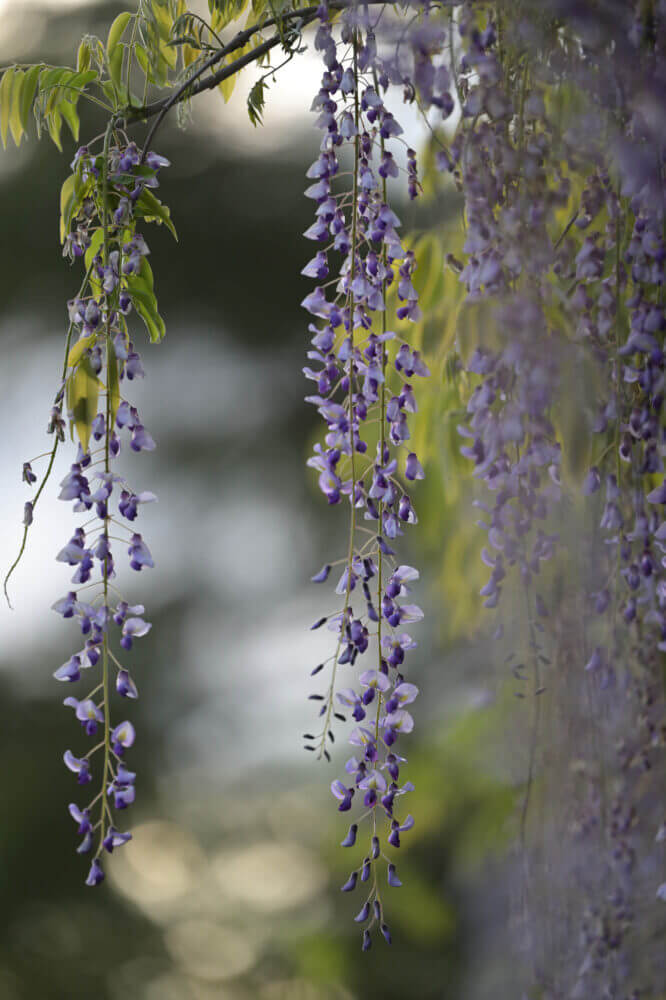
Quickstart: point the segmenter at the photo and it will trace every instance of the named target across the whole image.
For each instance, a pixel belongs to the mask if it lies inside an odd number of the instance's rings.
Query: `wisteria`
[[[133,527],[141,505],[158,499],[151,491],[135,492],[122,475],[112,471],[112,463],[121,451],[123,436],[133,452],[151,451],[156,447],[135,406],[122,395],[126,385],[144,374],[141,359],[130,337],[128,319],[135,305],[145,308],[144,286],[152,283],[146,242],[136,227],[142,196],[158,187],[158,173],[169,161],[151,152],[144,159],[136,145],[126,141],[112,123],[98,155],[85,146],[79,149],[72,165],[75,182],[84,191],[79,212],[73,213],[63,252],[74,261],[82,259],[88,269],[80,293],[68,303],[70,326],[65,381],[51,415],[50,430],[62,437],[63,407],[79,436],[78,455],[60,486],[59,499],[72,502],[74,513],[90,514],[56,555],[57,561],[75,568],[70,582],[76,586],[52,606],[64,619],[76,619],[85,645],[53,673],[57,681],[91,688],[81,697],[67,696],[64,700],[93,746],[85,751],[65,750],[64,763],[81,785],[91,785],[95,793],[84,807],[72,802],[68,808],[81,839],[76,852],[93,856],[86,884],[94,887],[104,879],[103,854],[127,842],[132,834],[116,829],[115,811],[127,809],[135,800],[135,773],[128,768],[124,757],[135,741],[135,728],[128,719],[113,723],[122,703],[112,705],[112,686],[124,700],[138,698],[137,685],[130,670],[118,657],[152,629],[141,604],[129,605],[115,585],[117,556],[125,549],[132,571],[155,565],[147,543]],[[103,408],[92,416],[100,394]],[[26,463],[24,476],[30,482],[30,463]],[[113,651],[114,637],[121,650]]]
[[[332,719],[345,720],[348,711],[356,724],[348,738],[355,752],[345,765],[346,780],[335,779],[330,788],[341,812],[352,810],[354,796],[362,800],[363,812],[349,829],[342,846],[354,847],[358,836],[368,838],[367,855],[341,888],[351,892],[359,881],[368,883],[367,899],[355,920],[368,924],[362,935],[362,950],[371,947],[370,929],[376,924],[387,942],[392,942],[381,899],[383,882],[394,888],[402,885],[387,851],[400,847],[400,835],[414,825],[399,799],[414,787],[400,776],[407,759],[397,753],[397,742],[415,727],[408,707],[418,695],[418,688],[403,677],[404,653],[417,645],[405,628],[422,620],[422,609],[409,601],[410,584],[419,578],[418,569],[398,563],[396,547],[404,526],[417,521],[408,484],[424,477],[420,462],[409,446],[409,415],[417,410],[413,381],[430,374],[420,352],[390,329],[389,300],[395,286],[397,320],[417,319],[420,314],[412,277],[416,263],[413,252],[404,249],[397,231],[401,223],[387,200],[387,178],[398,174],[400,125],[385,103],[390,78],[378,52],[372,22],[364,11],[344,13],[338,43],[326,5],[320,6],[315,45],[324,60],[322,83],[312,105],[322,137],[319,157],[309,169],[306,196],[316,202],[316,221],[304,235],[323,246],[302,273],[320,280],[337,275],[305,297],[303,305],[319,323],[310,324],[313,345],[305,375],[316,384],[317,393],[307,397],[325,421],[327,433],[307,463],[319,473],[319,487],[329,504],[350,503],[349,547],[334,591],[342,601],[341,611],[316,621],[314,629],[325,625],[335,635],[335,651],[325,664],[331,676],[320,707],[321,732],[306,735],[306,748],[331,759],[326,744],[333,739]],[[417,195],[415,151],[406,149],[409,196]],[[358,657],[366,654],[377,664],[347,678]],[[326,565],[312,580],[325,583],[332,566]],[[339,171],[350,159],[350,171]]]
[[[134,802],[135,774],[128,768],[135,728],[110,698],[136,699],[137,682],[127,655],[151,627],[141,604],[129,602],[114,583],[123,555],[137,574],[155,563],[136,521],[155,494],[130,486],[113,464],[122,449],[151,452],[156,443],[123,389],[145,374],[129,323],[140,317],[153,342],[165,333],[155,300],[143,223],[157,221],[173,230],[168,209],[154,195],[165,160],[151,149],[156,131],[169,111],[211,88],[227,89],[237,73],[279,48],[285,60],[256,79],[247,99],[251,122],[260,124],[269,83],[309,45],[324,64],[311,110],[320,145],[304,191],[315,215],[305,234],[313,254],[300,273],[314,283],[301,303],[310,316],[306,398],[325,424],[308,463],[329,506],[345,512],[347,545],[311,577],[327,595],[312,629],[330,633],[330,653],[311,670],[318,717],[304,747],[330,763],[341,723],[353,752],[329,786],[338,811],[349,815],[342,842],[355,860],[341,892],[360,891],[361,949],[391,938],[384,890],[402,886],[398,850],[415,822],[403,797],[413,790],[407,763],[417,696],[413,630],[424,616],[411,594],[421,575],[402,545],[406,526],[417,524],[418,485],[431,458],[437,476],[437,421],[456,427],[455,460],[447,453],[441,480],[466,465],[456,517],[476,520],[475,542],[487,575],[477,587],[482,630],[505,663],[498,685],[528,709],[508,743],[521,745],[514,844],[521,857],[522,934],[534,943],[533,996],[632,1000],[658,992],[659,959],[649,958],[654,906],[666,897],[659,843],[664,843],[664,666],[666,647],[666,482],[664,466],[664,348],[666,5],[660,0],[523,3],[471,0],[350,3],[330,0],[304,7],[255,3],[236,36],[224,32],[245,8],[211,1],[209,22],[179,3],[153,20],[149,0],[137,15],[120,14],[105,46],[85,39],[74,70],[12,67],[0,81],[0,135],[20,141],[30,111],[55,140],[89,86],[113,109],[101,138],[78,150],[60,197],[63,255],[86,270],[80,290],[71,301],[62,381],[50,411],[48,430],[55,442],[41,483],[23,509],[23,547],[68,422],[79,448],[59,494],[86,518],[66,531],[56,559],[72,568],[71,587],[52,607],[79,624],[83,644],[53,674],[82,695],[64,699],[92,744],[65,750],[64,764],[94,797],[69,807],[84,853],[93,855],[87,885],[104,879],[104,855],[131,837],[116,828],[115,814]],[[557,802],[558,851],[566,853],[566,884],[582,888],[567,914],[566,962],[546,953],[552,929],[539,922],[538,886],[551,900],[564,893],[532,818],[552,775],[577,785],[571,804]],[[444,192],[452,201],[446,221],[425,222],[431,253],[402,227],[403,206]],[[546,721],[559,726],[569,708],[562,766],[543,744]],[[22,480],[31,490],[38,482],[36,459],[23,463]],[[422,398],[444,403],[425,429]],[[153,119],[141,149],[128,132]],[[140,107],[129,86],[140,73],[146,89]],[[423,124],[423,156],[411,134],[415,117]]]

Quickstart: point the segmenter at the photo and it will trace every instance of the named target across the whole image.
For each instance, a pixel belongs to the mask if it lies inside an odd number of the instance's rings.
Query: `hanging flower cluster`
[[[467,298],[494,315],[464,355],[471,388],[461,426],[462,448],[485,492],[478,502],[488,543],[481,555],[491,574],[481,592],[486,608],[499,608],[511,574],[526,601],[519,617],[532,666],[534,696],[544,691],[539,674],[549,663],[538,635],[550,617],[549,643],[571,662],[593,710],[569,713],[593,732],[578,769],[591,789],[576,816],[576,836],[589,838],[580,883],[590,900],[581,904],[576,970],[534,968],[543,995],[637,997],[648,993],[625,945],[636,934],[635,915],[659,868],[646,844],[666,840],[663,815],[664,726],[663,655],[666,649],[666,484],[664,477],[665,185],[664,117],[666,6],[662,0],[508,3],[483,0],[414,1],[405,5],[333,2],[299,10],[258,3],[248,26],[218,51],[195,14],[174,14],[170,44],[188,46],[181,79],[169,97],[136,109],[128,91],[135,56],[148,84],[169,81],[161,17],[159,46],[149,43],[150,0],[144,13],[117,17],[103,54],[83,43],[78,70],[10,67],[0,81],[0,137],[20,139],[31,111],[57,141],[62,118],[76,122],[75,102],[92,83],[114,108],[101,153],[79,149],[61,196],[64,254],[86,266],[84,284],[71,303],[65,374],[48,423],[55,440],[47,476],[68,417],[79,438],[78,453],[59,494],[85,516],[56,558],[73,568],[72,588],[53,608],[79,624],[83,645],[54,675],[74,685],[93,677],[83,696],[64,699],[95,745],[63,756],[81,786],[95,782],[95,798],[69,807],[82,839],[78,852],[93,854],[88,885],[103,880],[102,857],[131,837],[115,828],[114,814],[133,802],[135,777],[124,760],[136,737],[130,721],[111,713],[112,679],[120,698],[137,698],[137,686],[122,657],[150,628],[141,605],[127,602],[114,584],[120,544],[135,572],[154,564],[134,521],[153,493],[136,491],[111,467],[124,438],[137,453],[156,445],[120,388],[144,373],[129,333],[128,315],[139,315],[154,341],[163,335],[140,220],[170,220],[154,193],[165,159],[146,150],[167,111],[281,45],[289,61],[299,50],[302,29],[316,19],[314,45],[325,65],[312,108],[322,137],[319,155],[307,173],[316,218],[305,234],[316,249],[302,273],[317,283],[302,303],[313,318],[306,376],[325,429],[309,461],[329,505],[350,504],[348,553],[312,577],[324,584],[335,565],[337,606],[312,625],[332,631],[334,652],[311,673],[330,672],[324,693],[314,693],[322,729],[306,736],[306,748],[329,760],[334,720],[352,721],[352,756],[330,788],[342,813],[362,804],[341,844],[366,848],[341,890],[368,883],[359,916],[366,951],[376,928],[391,943],[380,887],[400,885],[393,853],[415,821],[402,807],[405,741],[418,688],[406,679],[405,654],[416,646],[410,628],[424,616],[409,596],[419,570],[400,562],[396,551],[405,526],[417,522],[410,486],[424,474],[409,437],[418,381],[430,372],[405,331],[422,318],[413,280],[418,258],[403,243],[386,188],[403,173],[410,200],[420,194],[417,155],[405,142],[386,96],[398,93],[427,117],[438,168],[449,175],[465,203],[463,260],[447,255]],[[582,597],[563,574],[546,602],[541,594],[545,563],[563,546],[554,523],[584,493],[592,529],[581,547],[591,555]],[[581,491],[561,470],[568,409],[566,374],[576,366],[593,375],[575,411],[592,442]],[[536,767],[540,700],[535,697],[520,840],[524,851],[527,807]],[[143,155],[119,125],[156,115]],[[266,84],[263,76],[250,93],[249,110],[256,125]],[[23,546],[44,481],[24,510]],[[461,114],[453,132],[441,128],[456,109]],[[27,461],[22,478],[31,487],[38,479]]]
[[[65,618],[77,619],[84,646],[53,673],[60,682],[87,686],[84,695],[64,698],[93,746],[89,750],[66,750],[63,760],[80,785],[92,784],[98,791],[84,807],[71,802],[69,810],[82,839],[76,851],[93,854],[86,885],[95,886],[104,879],[102,855],[127,842],[132,834],[117,829],[114,811],[126,809],[135,800],[135,774],[125,763],[125,753],[135,742],[135,730],[130,720],[112,721],[111,691],[115,675],[115,690],[122,699],[138,698],[136,681],[111,646],[115,635],[120,649],[129,653],[134,641],[150,631],[142,604],[129,604],[115,587],[117,549],[125,549],[131,569],[138,572],[154,565],[150,550],[135,526],[140,506],[158,499],[151,491],[136,491],[110,466],[121,450],[124,435],[132,452],[151,451],[156,445],[134,406],[120,394],[124,385],[144,375],[141,359],[130,338],[127,318],[134,308],[146,310],[145,284],[152,285],[147,244],[135,225],[144,197],[158,185],[158,173],[169,161],[151,152],[144,159],[134,143],[111,145],[111,127],[103,151],[97,156],[86,147],[80,148],[71,167],[82,194],[80,208],[64,241],[64,254],[75,260],[84,257],[88,272],[80,294],[69,303],[70,330],[79,334],[69,353],[66,386],[51,416],[50,430],[63,435],[62,396],[80,438],[76,460],[61,483],[60,500],[73,501],[73,511],[93,515],[75,529],[67,544],[57,553],[57,560],[74,568],[71,590],[52,607]],[[101,393],[102,408],[94,413]]]
[[[408,484],[424,477],[421,464],[409,445],[408,415],[416,411],[414,380],[430,374],[420,354],[387,327],[387,298],[392,285],[397,295],[396,319],[418,320],[420,313],[412,279],[415,255],[404,249],[397,232],[400,223],[387,201],[387,178],[399,176],[398,160],[389,146],[403,131],[384,101],[389,82],[366,11],[344,12],[340,44],[336,39],[324,4],[314,44],[326,64],[321,87],[312,104],[322,136],[320,155],[307,173],[313,182],[305,194],[316,203],[316,220],[304,235],[322,246],[301,273],[321,282],[302,304],[318,322],[311,324],[312,346],[305,375],[316,383],[316,394],[307,397],[326,423],[326,436],[307,463],[319,473],[319,487],[331,505],[346,499],[350,506],[349,548],[334,592],[342,599],[342,610],[315,622],[314,629],[326,624],[336,637],[335,653],[312,672],[316,674],[330,663],[331,676],[326,695],[312,695],[319,702],[323,727],[318,735],[306,734],[307,748],[329,758],[325,740],[333,740],[332,717],[345,721],[348,711],[357,724],[349,738],[355,752],[346,765],[347,781],[334,780],[331,787],[340,811],[350,811],[354,797],[362,798],[364,810],[343,839],[343,847],[355,846],[360,823],[368,823],[368,854],[341,889],[351,892],[359,882],[368,882],[368,896],[356,920],[369,925],[363,931],[362,949],[371,947],[371,927],[376,924],[387,941],[392,941],[381,903],[380,872],[384,868],[389,886],[400,886],[396,868],[384,850],[399,847],[401,834],[413,826],[412,816],[398,817],[400,798],[414,786],[400,779],[400,770],[406,759],[395,750],[400,735],[411,733],[414,723],[408,708],[419,690],[403,678],[404,654],[417,645],[405,628],[424,617],[419,607],[408,602],[409,585],[420,576],[415,568],[397,563],[394,544],[408,524],[417,523]],[[376,664],[338,687],[339,666],[348,671],[362,654],[373,652]],[[417,194],[415,153],[407,149],[408,193]],[[333,567],[326,565],[312,580],[323,584]],[[351,159],[351,173],[338,171],[348,152]],[[336,258],[340,261],[335,276],[324,283]],[[337,186],[337,178],[350,176],[351,183]]]
[[[654,884],[654,854],[646,848],[662,828],[664,724],[660,657],[666,647],[666,586],[662,583],[666,535],[660,512],[666,493],[662,483],[664,360],[663,352],[664,156],[653,109],[663,101],[665,14],[629,4],[617,20],[581,4],[564,34],[553,31],[546,21],[510,21],[488,5],[467,3],[460,6],[456,24],[462,55],[453,68],[462,111],[461,127],[439,164],[452,173],[465,198],[467,224],[464,262],[455,264],[470,298],[497,301],[497,330],[504,346],[475,350],[468,369],[478,377],[468,402],[469,424],[460,431],[470,442],[462,449],[496,497],[493,506],[481,502],[490,546],[482,554],[492,573],[482,593],[486,607],[497,607],[508,566],[517,563],[524,586],[537,689],[543,655],[534,635],[534,620],[549,613],[540,595],[527,591],[542,560],[551,557],[559,538],[541,526],[560,498],[560,448],[551,420],[556,406],[567,407],[558,361],[595,366],[598,390],[591,430],[603,439],[581,489],[587,497],[601,496],[597,522],[604,544],[591,543],[587,605],[601,620],[589,623],[595,644],[581,662],[596,693],[609,744],[612,799],[607,807],[596,783],[586,809],[596,817],[604,860],[588,906],[580,939],[584,953],[577,988],[617,996],[618,983],[641,982],[623,953],[644,888]],[[576,82],[586,102],[563,130],[560,111],[543,96],[557,76]],[[571,180],[586,162],[593,166],[565,227],[555,225],[556,214],[570,204]],[[559,970],[548,984],[567,981]],[[538,723],[537,707],[532,742],[535,746]]]
[[[468,401],[469,427],[461,426],[459,432],[470,440],[461,452],[475,463],[474,476],[483,479],[494,497],[493,505],[476,501],[487,517],[479,523],[488,531],[489,548],[481,556],[492,572],[482,592],[485,607],[496,608],[507,569],[516,564],[525,587],[539,571],[541,562],[551,558],[558,536],[543,529],[550,508],[560,497],[560,449],[549,415],[558,384],[557,343],[543,313],[548,294],[545,282],[554,257],[547,225],[558,205],[566,204],[569,187],[545,168],[550,136],[540,113],[543,103],[537,90],[521,103],[508,88],[499,55],[496,25],[489,9],[482,28],[477,11],[469,4],[462,6],[458,24],[461,50],[455,73],[462,106],[461,126],[448,154],[440,160],[442,167],[456,174],[464,194],[467,223],[464,266],[460,266],[460,279],[466,286],[469,301],[488,299],[498,302],[497,327],[504,344],[500,349],[477,348],[468,364],[468,371],[480,377]]]

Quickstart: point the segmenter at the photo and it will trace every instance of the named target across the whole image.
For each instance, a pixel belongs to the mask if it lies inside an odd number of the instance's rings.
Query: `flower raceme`
[[[159,170],[169,162],[150,152],[143,161],[135,144],[106,144],[103,154],[96,156],[85,146],[79,150],[72,165],[80,181],[91,189],[65,241],[65,252],[73,261],[85,256],[88,272],[80,294],[68,304],[71,329],[79,335],[69,354],[70,374],[65,398],[79,435],[78,455],[60,486],[59,498],[73,503],[74,512],[92,515],[74,533],[55,558],[74,570],[71,580],[75,588],[52,605],[61,616],[78,621],[83,647],[53,673],[58,681],[74,685],[87,681],[85,696],[64,698],[92,745],[86,752],[65,750],[64,763],[81,785],[94,784],[99,790],[84,808],[70,803],[69,810],[81,838],[77,853],[93,855],[86,885],[95,886],[104,880],[103,855],[126,843],[132,836],[115,828],[114,811],[127,809],[135,800],[135,773],[127,768],[124,758],[135,742],[135,729],[128,719],[112,723],[111,686],[114,672],[116,693],[122,700],[138,698],[138,688],[129,668],[122,664],[112,649],[113,638],[125,653],[151,629],[141,604],[129,604],[112,581],[116,578],[116,560],[125,548],[130,568],[137,572],[155,565],[147,544],[134,525],[141,506],[157,499],[151,491],[135,491],[123,477],[111,471],[111,461],[121,452],[123,435],[133,452],[150,451],[156,446],[134,406],[120,394],[125,385],[144,375],[141,359],[129,337],[128,318],[136,301],[141,301],[141,288],[132,277],[150,274],[147,262],[148,246],[136,227],[135,211],[145,190],[157,187]],[[79,427],[81,404],[79,379],[86,379],[84,403],[97,402],[100,388],[104,405],[83,428]],[[63,393],[52,426],[60,427]],[[23,476],[29,483],[32,469],[27,462]]]
[[[327,692],[311,697],[320,702],[321,733],[306,734],[307,748],[330,760],[327,741],[333,741],[332,718],[345,721],[347,711],[357,724],[348,738],[355,752],[345,765],[346,780],[335,779],[330,786],[340,812],[348,812],[361,800],[363,810],[341,844],[354,847],[361,823],[368,829],[368,852],[341,889],[346,893],[367,882],[368,896],[356,920],[367,924],[362,937],[363,951],[372,945],[371,929],[375,924],[389,944],[391,940],[381,901],[382,868],[389,887],[400,886],[394,863],[385,852],[400,847],[400,834],[412,828],[413,818],[402,811],[401,798],[414,787],[399,774],[407,759],[396,752],[396,743],[415,726],[408,707],[419,692],[401,673],[406,653],[417,645],[404,627],[421,621],[424,613],[407,599],[411,584],[420,578],[417,568],[397,564],[394,544],[417,518],[408,490],[409,484],[424,477],[422,466],[410,447],[409,415],[417,411],[414,382],[430,374],[420,352],[388,328],[388,293],[396,290],[396,320],[418,320],[420,312],[412,278],[416,263],[414,254],[403,247],[398,231],[401,222],[387,201],[387,178],[399,174],[397,151],[387,148],[401,143],[402,128],[384,102],[390,83],[390,68],[378,55],[373,28],[362,9],[343,12],[339,43],[322,4],[314,43],[326,66],[312,106],[322,138],[319,155],[306,174],[312,182],[304,194],[315,203],[315,221],[304,235],[319,248],[301,273],[319,282],[301,303],[314,319],[306,378],[315,383],[315,393],[306,397],[324,420],[326,431],[307,464],[317,471],[319,487],[330,505],[350,504],[349,548],[334,590],[343,603],[339,613],[318,620],[312,628],[326,625],[336,638]],[[360,656],[373,657],[375,664],[338,687],[339,667],[347,674]],[[409,197],[416,197],[418,184],[414,151],[407,149]],[[324,584],[332,567],[326,564],[312,579]],[[339,171],[349,156],[351,173]]]

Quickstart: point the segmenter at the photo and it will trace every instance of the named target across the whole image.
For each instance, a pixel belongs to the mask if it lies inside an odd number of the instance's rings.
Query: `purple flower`
[[[92,830],[92,826],[88,809],[80,810],[78,806],[74,803],[70,803],[68,809],[71,816],[78,825],[77,831],[80,835],[84,835]]]
[[[81,675],[80,671],[81,665],[81,659],[80,655],[73,655],[69,660],[55,671],[53,675],[55,679],[60,681],[75,682],[79,680]]]
[[[146,622],[141,618],[137,616],[128,618],[123,622],[120,644],[124,649],[129,650],[132,648],[132,642],[133,638],[141,637],[147,634],[152,627],[152,624]]]
[[[22,481],[26,482],[29,486],[37,481],[37,477],[34,473],[31,466],[31,462],[23,462]]]
[[[104,716],[102,712],[91,699],[85,699],[80,701],[70,696],[64,699],[64,705],[74,708],[76,717],[82,724],[87,734],[92,736],[97,730],[97,725],[104,722]]]
[[[155,449],[156,445],[152,437],[142,424],[138,423],[132,427],[132,435],[130,443],[130,447],[137,452],[144,450],[150,451]]]
[[[398,877],[396,873],[396,869],[395,864],[389,863],[388,868],[388,882],[389,886],[394,887],[401,887],[402,883]]]
[[[104,848],[110,853],[112,853],[114,848],[123,845],[131,839],[133,839],[131,833],[127,832],[123,833],[118,831],[112,826],[110,826],[103,841]]]
[[[98,886],[104,879],[105,875],[100,862],[98,858],[94,858],[91,865],[86,881],[86,885],[91,886]]]
[[[91,781],[90,767],[88,759],[82,759],[75,757],[68,749],[64,754],[64,762],[68,769],[79,776],[77,779],[79,784],[85,784]]]
[[[73,617],[77,596],[75,592],[68,592],[67,596],[60,599],[51,606],[53,610],[60,614],[65,618],[69,618]]]
[[[135,699],[138,697],[138,693],[136,685],[128,671],[124,669],[119,669],[116,680],[116,690],[121,696]]]
[[[340,811],[348,811],[351,807],[354,790],[353,788],[347,788],[340,780],[334,780],[331,785],[331,790],[333,794],[340,802],[338,809]]]
[[[406,467],[405,474],[407,479],[411,481],[423,479],[425,474],[421,465],[415,453],[411,452],[408,456],[406,463]]]
[[[139,571],[145,566],[151,568],[155,566],[150,552],[140,534],[134,532],[128,551],[130,558],[130,565],[132,569]]]
[[[135,731],[133,725],[128,721],[124,721],[114,728],[111,734],[111,741],[114,752],[119,755],[123,753],[124,749],[131,747],[135,739]]]

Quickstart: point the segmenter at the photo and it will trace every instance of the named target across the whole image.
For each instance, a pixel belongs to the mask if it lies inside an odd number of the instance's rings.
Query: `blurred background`
[[[332,765],[317,764],[301,750],[301,734],[312,727],[309,673],[331,638],[308,630],[329,596],[309,584],[310,574],[344,550],[344,509],[328,509],[304,463],[317,431],[301,370],[308,346],[307,319],[299,304],[311,285],[299,274],[312,249],[300,235],[312,220],[303,177],[318,145],[307,111],[320,69],[309,53],[269,91],[265,127],[254,131],[247,119],[242,86],[227,107],[217,94],[197,99],[187,131],[165,124],[156,148],[174,163],[164,174],[161,195],[171,208],[180,243],[158,228],[147,233],[167,337],[157,349],[134,332],[148,377],[131,392],[159,447],[154,453],[122,455],[122,467],[136,488],[155,490],[160,503],[143,509],[140,526],[158,568],[127,580],[127,595],[145,604],[153,629],[130,654],[142,697],[130,706],[138,737],[129,761],[139,774],[137,802],[127,817],[135,839],[108,861],[106,884],[95,892],[83,885],[88,863],[76,855],[74,827],[65,807],[79,789],[61,759],[79,735],[51,672],[77,648],[77,628],[48,609],[69,587],[70,572],[53,558],[73,529],[70,505],[57,502],[58,484],[72,459],[72,448],[63,447],[31,532],[26,554],[10,585],[15,610],[0,606],[0,748],[4,773],[0,803],[0,1000],[95,998],[102,1000],[351,1000],[355,998],[493,1000],[519,996],[519,976],[509,944],[515,877],[515,808],[526,763],[521,733],[526,723],[490,676],[490,643],[469,637],[478,613],[480,537],[457,521],[468,513],[464,491],[445,480],[440,467],[413,493],[422,524],[404,540],[404,561],[423,567],[417,599],[427,612],[408,676],[422,688],[408,750],[415,829],[403,838],[399,864],[404,886],[385,899],[395,944],[390,951],[381,939],[362,956],[354,898],[339,893],[351,862],[338,845],[348,827],[328,789],[348,755],[340,731]],[[33,138],[0,156],[0,209],[3,225],[0,277],[0,329],[4,361],[0,375],[0,563],[6,568],[17,551],[27,487],[21,483],[21,463],[51,446],[44,431],[61,364],[67,305],[80,280],[59,254],[58,194],[76,145],[70,141],[63,154]],[[51,6],[8,0],[1,7],[0,50],[3,63],[21,60],[71,61],[84,32],[104,36],[117,7],[55,2]],[[406,232],[460,212],[455,196],[445,190],[422,206],[397,205]],[[428,135],[413,115],[400,114],[417,149]],[[456,578],[443,566],[445,537]],[[99,132],[95,119],[86,120],[82,136]],[[427,411],[435,421],[445,398]]]

